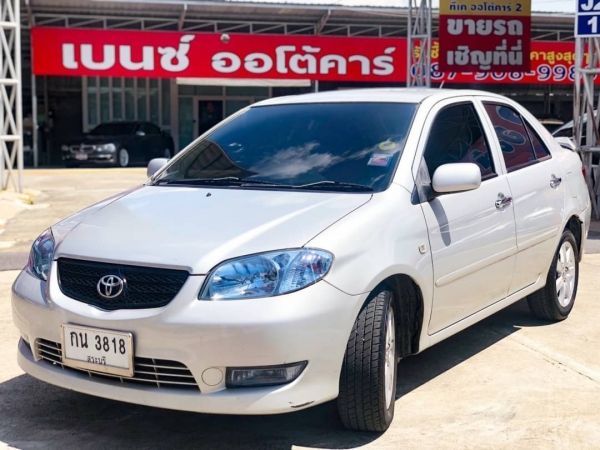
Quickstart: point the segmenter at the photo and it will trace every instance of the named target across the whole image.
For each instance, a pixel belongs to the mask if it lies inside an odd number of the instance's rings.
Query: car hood
[[[182,268],[196,274],[205,274],[222,261],[239,256],[272,250],[301,247],[324,229],[370,200],[372,194],[275,191],[271,190],[213,189],[167,186],[144,186],[92,210],[86,214],[76,215],[53,227],[57,241],[55,258],[66,257],[152,266]]]

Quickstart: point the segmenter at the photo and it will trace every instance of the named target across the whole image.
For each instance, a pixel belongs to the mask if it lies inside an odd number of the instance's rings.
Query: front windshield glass
[[[124,122],[121,123],[115,122],[111,123],[107,123],[101,124],[91,130],[90,135],[110,136],[121,135],[125,135],[132,134],[136,128],[136,124],[132,123]]]
[[[260,184],[263,188],[316,189],[355,191],[380,191],[387,188],[404,147],[405,140],[416,108],[415,104],[389,103],[312,103],[266,106],[250,108],[196,142],[178,158],[155,180],[155,184],[185,184],[234,183],[238,186],[248,187]]]

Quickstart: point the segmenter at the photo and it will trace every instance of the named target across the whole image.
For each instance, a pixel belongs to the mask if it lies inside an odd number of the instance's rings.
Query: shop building
[[[36,0],[22,2],[23,96],[26,134],[37,124],[37,164],[56,165],[61,163],[60,147],[101,123],[116,120],[144,120],[152,122],[172,134],[176,148],[181,148],[216,123],[243,107],[269,97],[322,90],[364,87],[404,86],[406,82],[406,43],[407,9],[383,6],[389,2],[365,1],[365,7],[351,8],[332,5],[314,5],[265,2],[217,1],[172,1],[166,2],[55,0]],[[433,86],[480,88],[512,96],[538,116],[569,120],[572,113],[572,81],[574,58],[573,15],[534,12],[532,18],[531,72],[527,74],[442,74],[435,72],[438,45],[433,41]],[[434,12],[434,37],[437,31]]]

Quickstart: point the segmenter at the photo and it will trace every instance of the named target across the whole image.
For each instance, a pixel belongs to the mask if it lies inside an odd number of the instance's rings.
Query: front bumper
[[[117,152],[99,151],[94,151],[85,153],[87,159],[78,159],[75,152],[70,151],[66,152],[63,151],[62,158],[65,163],[92,164],[115,164],[117,161]]]
[[[292,294],[268,299],[229,301],[196,301],[204,276],[190,276],[176,297],[166,307],[153,309],[104,311],[64,296],[58,286],[54,266],[48,284],[23,271],[14,283],[12,296],[13,318],[23,338],[19,344],[18,361],[22,369],[38,379],[76,391],[122,401],[165,408],[210,413],[239,414],[265,414],[289,412],[337,398],[340,371],[350,330],[364,298],[345,294],[324,281]],[[136,357],[177,361],[188,367],[200,389],[183,391],[167,387],[128,384],[121,381],[91,377],[87,373],[66,369],[41,359],[35,344],[39,339],[60,342],[60,325],[64,323],[133,332]],[[206,384],[203,375],[207,369],[218,369],[224,376],[226,367],[277,365],[308,360],[308,365],[296,380],[288,384],[272,387],[227,389],[224,377],[217,383]]]

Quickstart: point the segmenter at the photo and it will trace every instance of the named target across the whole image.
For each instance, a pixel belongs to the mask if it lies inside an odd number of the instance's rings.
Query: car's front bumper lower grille
[[[86,374],[91,378],[101,380],[109,380],[119,382],[125,384],[132,384],[143,385],[158,388],[168,388],[200,390],[191,372],[184,364],[174,361],[150,358],[135,357],[134,362],[134,373],[133,377],[122,377],[115,375],[100,373],[88,370],[74,368],[67,366],[62,363],[62,353],[61,344],[51,341],[43,339],[37,339],[35,345],[37,355],[45,362],[62,369]]]

